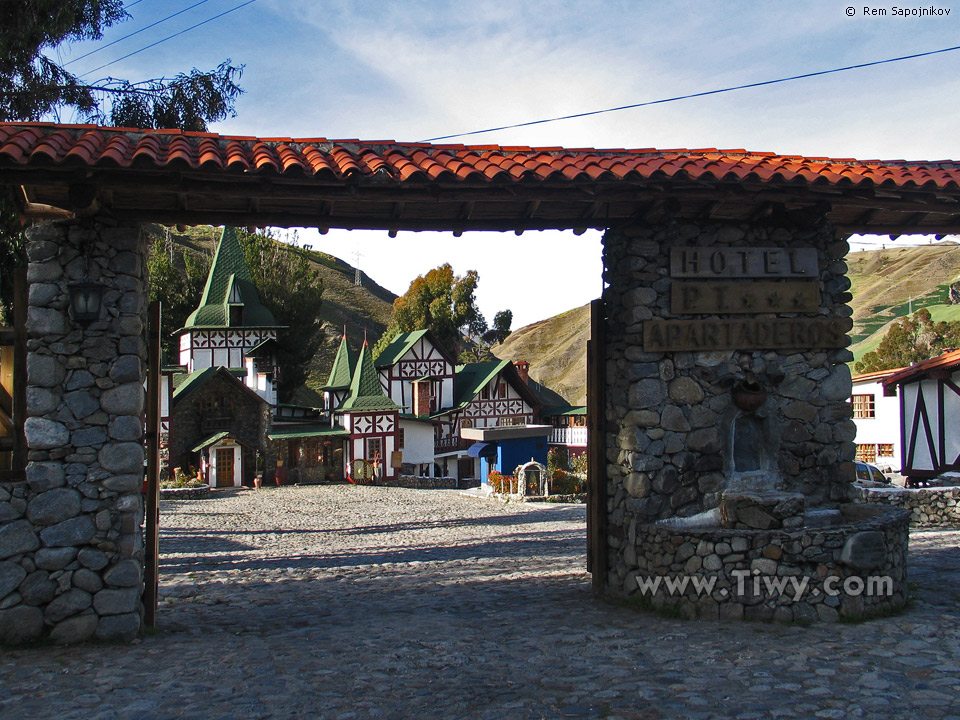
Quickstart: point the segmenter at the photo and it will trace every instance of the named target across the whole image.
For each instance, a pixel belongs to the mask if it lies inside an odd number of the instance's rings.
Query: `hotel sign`
[[[814,279],[818,277],[818,266],[817,251],[812,248],[725,248],[692,247],[671,249],[670,264],[671,278],[699,278],[708,279],[731,278],[801,278]]]
[[[819,253],[813,248],[770,248],[754,247],[732,248],[690,247],[670,249],[671,313],[678,315],[749,315],[768,316],[696,320],[651,320],[643,323],[643,346],[647,352],[682,351],[811,349],[846,347],[852,322],[849,318],[816,318],[775,317],[784,314],[820,313]]]
[[[820,294],[819,283],[809,282],[741,282],[721,281],[713,282],[691,281],[675,281],[671,288],[671,312],[675,314],[701,314],[724,313],[730,314],[795,313],[818,312],[820,304]]]
[[[643,332],[644,351],[649,352],[672,351],[694,351],[707,352],[727,349],[754,350],[832,348],[844,348],[847,344],[846,332],[852,328],[852,322],[848,319],[751,318],[747,319],[708,320],[657,320],[644,323]]]

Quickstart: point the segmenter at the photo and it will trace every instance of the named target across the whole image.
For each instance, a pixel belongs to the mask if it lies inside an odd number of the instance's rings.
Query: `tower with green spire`
[[[244,377],[244,383],[272,404],[276,404],[276,339],[279,326],[270,310],[262,304],[243,254],[236,228],[224,227],[206,282],[200,304],[188,317],[180,333],[180,363],[191,373],[214,367],[225,367]]]
[[[356,361],[355,356],[348,346],[346,327],[345,325],[341,342],[333,362],[331,370],[325,386],[321,389],[324,395],[325,407],[329,410],[337,410],[349,394]]]
[[[397,470],[391,461],[394,451],[398,449],[399,415],[399,406],[385,394],[373,362],[368,342],[364,340],[350,383],[349,393],[339,409],[344,427],[351,433],[346,445],[346,456],[350,477],[356,479],[366,475],[382,479],[390,479],[396,476]]]

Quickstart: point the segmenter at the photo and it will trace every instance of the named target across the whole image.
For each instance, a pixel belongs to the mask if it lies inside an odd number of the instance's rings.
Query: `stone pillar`
[[[93,638],[131,640],[139,633],[142,615],[143,549],[141,488],[143,484],[147,281],[140,229],[77,222],[41,224],[28,230],[27,407],[25,430],[28,452],[25,482],[0,485],[0,643],[15,644],[49,636],[56,643],[73,643]],[[85,280],[102,283],[104,292],[100,319],[84,327],[71,320],[68,284]]]
[[[608,590],[615,595],[636,592],[637,576],[691,572],[684,560],[644,542],[665,527],[697,527],[738,528],[802,533],[804,506],[841,515],[840,507],[849,500],[853,471],[855,426],[850,415],[850,353],[845,347],[851,312],[844,257],[849,246],[822,217],[781,214],[767,223],[738,223],[667,221],[659,225],[610,229],[604,237],[606,330],[606,448],[608,500]],[[761,502],[744,509],[736,492],[769,476],[775,497],[786,499],[775,513]],[[732,553],[713,569],[726,582],[735,568],[752,569],[745,556]],[[761,387],[757,407],[738,406],[732,389]],[[758,516],[767,525],[745,525],[724,515],[728,501],[751,521]],[[687,526],[677,519],[699,516]]]

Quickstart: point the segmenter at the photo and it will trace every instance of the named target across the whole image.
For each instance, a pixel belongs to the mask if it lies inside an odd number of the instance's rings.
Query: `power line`
[[[199,2],[153,23],[100,47],[99,47],[64,64],[64,66],[72,64],[121,42],[171,19],[209,1],[210,0],[200,0]],[[138,3],[143,0],[137,0]]]
[[[142,52],[211,22],[257,1],[258,0],[248,0],[241,4],[176,33],[153,43],[91,70],[78,76],[81,78],[96,72]]]
[[[690,94],[610,108],[538,120],[467,132],[429,138],[421,142],[430,142],[530,126],[608,113],[718,94],[770,85],[852,70],[923,57],[958,50],[960,46],[953,47],[853,65],[827,70],[813,72],[776,79]]]

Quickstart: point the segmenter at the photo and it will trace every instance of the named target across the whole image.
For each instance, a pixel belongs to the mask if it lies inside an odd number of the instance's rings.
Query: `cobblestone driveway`
[[[219,491],[212,500],[162,503],[160,628],[136,644],[7,650],[0,661],[0,718],[198,718],[766,718],[960,718],[960,531],[922,532],[911,536],[911,578],[916,596],[911,610],[897,617],[858,624],[794,626],[684,622],[636,612],[594,600],[583,564],[585,511],[581,505],[498,505],[454,492],[332,486]]]

